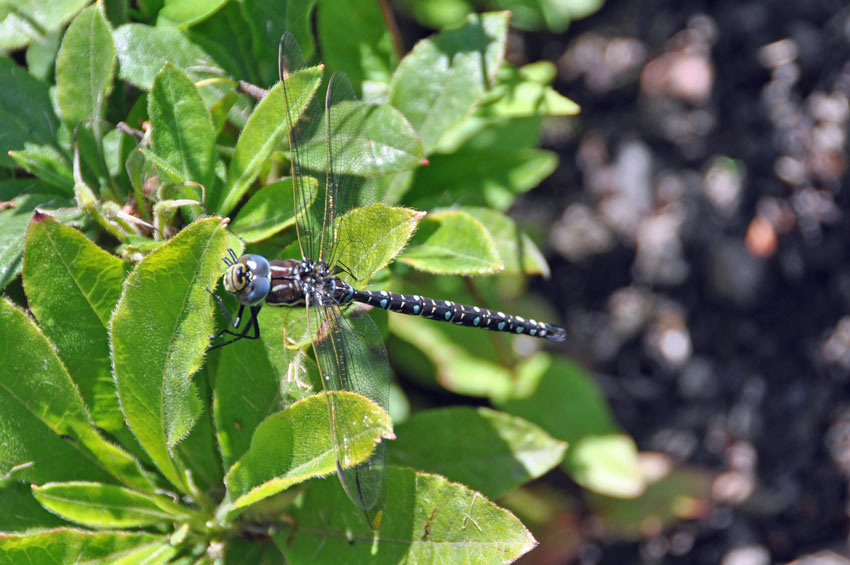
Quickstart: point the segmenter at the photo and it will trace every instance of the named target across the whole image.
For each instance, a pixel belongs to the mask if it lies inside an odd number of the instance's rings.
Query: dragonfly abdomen
[[[566,331],[562,328],[546,323],[480,307],[461,304],[445,300],[438,300],[417,295],[402,294],[385,291],[361,291],[355,290],[352,297],[353,300],[395,312],[410,315],[417,315],[430,319],[466,326],[519,334],[525,334],[558,342],[566,340]]]

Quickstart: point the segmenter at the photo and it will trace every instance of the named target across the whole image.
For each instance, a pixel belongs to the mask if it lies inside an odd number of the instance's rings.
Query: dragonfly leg
[[[216,349],[243,339],[250,339],[252,340],[260,338],[260,333],[257,316],[261,308],[260,305],[250,306],[250,317],[243,330],[238,333],[226,328],[210,338],[212,342],[224,335],[236,336],[233,339],[211,346],[208,350]],[[232,321],[229,315],[223,307],[220,300],[216,297],[221,308],[231,326],[235,329],[239,327],[245,306],[241,304],[237,313],[235,321]],[[248,334],[253,330],[253,335]]]
[[[231,327],[235,329],[238,329],[244,309],[244,305],[240,305],[239,309],[237,313],[235,323],[231,318],[223,304],[221,298],[214,294],[209,288],[204,288],[215,300],[221,312],[224,316]],[[210,339],[214,339],[225,333],[232,333],[225,329],[215,336]]]

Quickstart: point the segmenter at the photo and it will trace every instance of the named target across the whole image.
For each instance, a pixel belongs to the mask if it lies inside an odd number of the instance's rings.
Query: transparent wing
[[[344,317],[335,304],[323,304],[310,307],[310,324],[318,328],[318,338],[313,344],[328,402],[338,476],[348,496],[364,513],[371,527],[376,530],[380,525],[385,495],[386,443],[382,442],[377,445],[369,460],[353,466],[347,448],[352,443],[356,430],[352,421],[344,412],[341,404],[336,401],[335,391],[352,391],[371,399],[387,411],[389,400],[389,372],[384,345],[379,331],[363,309],[355,309],[349,317]]]
[[[368,123],[367,118],[368,106],[357,99],[350,81],[344,72],[336,71],[330,79],[325,101],[325,134],[327,150],[327,169],[325,178],[327,201],[324,217],[325,233],[321,247],[321,259],[333,268],[339,257],[341,240],[346,245],[354,244],[345,237],[346,227],[343,214],[354,208],[380,201],[383,195],[383,172],[372,141],[367,133]]]
[[[322,213],[316,210],[317,206],[323,206],[325,199],[322,194],[313,194],[313,183],[307,176],[321,174],[320,178],[324,178],[327,158],[325,154],[310,149],[310,141],[323,136],[321,126],[323,115],[323,106],[317,99],[312,100],[306,110],[298,117],[295,108],[294,95],[286,79],[307,66],[299,45],[291,33],[287,32],[282,35],[279,47],[279,75],[282,85],[282,91],[285,115],[290,127],[289,141],[297,235],[303,258],[317,260],[319,251],[317,240],[321,240],[323,224]]]

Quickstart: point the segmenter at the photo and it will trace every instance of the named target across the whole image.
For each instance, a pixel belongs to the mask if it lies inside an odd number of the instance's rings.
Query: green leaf
[[[265,186],[254,194],[241,209],[229,227],[247,243],[254,243],[263,240],[295,224],[292,178],[288,178]],[[312,177],[305,177],[305,189],[311,197],[306,205],[311,206],[317,192],[318,184]]]
[[[424,411],[417,414],[397,427],[397,440],[392,444],[391,455],[393,463],[443,475],[451,480],[463,483],[489,497],[496,497],[544,474],[561,462],[567,447],[566,443],[554,439],[537,426],[517,417],[484,408],[459,407]]]
[[[285,116],[280,82],[268,93],[257,106],[243,129],[236,146],[229,168],[229,186],[222,202],[213,201],[210,205],[224,215],[230,212],[236,205],[256,178],[272,151],[279,146],[291,128]],[[322,67],[309,67],[287,77],[287,89],[292,95],[292,118],[297,124],[297,119],[306,109],[321,82],[322,74]]]
[[[147,91],[153,88],[154,79],[166,62],[185,70],[190,67],[198,65],[215,65],[210,56],[202,49],[193,43],[179,30],[172,28],[157,28],[140,24],[126,24],[115,30],[113,34],[115,46],[119,61],[119,78]]]
[[[120,558],[129,559],[131,555],[141,557],[146,548],[157,547],[167,546],[167,539],[147,533],[112,532],[93,532],[67,528],[24,534],[0,534],[0,545],[3,550],[0,554],[0,565],[16,565],[22,563],[70,563],[97,562],[124,563]],[[132,563],[161,563],[156,560],[147,561],[136,560]],[[179,549],[174,547],[172,555]]]
[[[554,437],[567,441],[571,445],[564,462],[564,467],[579,484],[596,492],[613,496],[632,497],[639,495],[646,486],[638,464],[637,451],[633,441],[618,429],[601,394],[584,372],[567,361],[540,353],[523,362],[517,369],[519,376],[513,391],[507,397],[495,397],[494,401],[501,409],[525,418],[539,425]]]
[[[318,5],[317,16],[317,33],[322,50],[323,59],[330,72],[341,68],[347,73],[355,88],[359,89],[364,80],[387,82],[398,63],[392,37],[388,30],[379,4],[369,0],[324,0]]]
[[[48,483],[41,486],[33,485],[32,490],[35,497],[44,507],[69,521],[95,528],[125,528],[146,526],[163,522],[179,521],[186,518],[186,512],[178,505],[166,498],[121,487],[93,482],[69,482],[67,483]]]
[[[28,45],[31,41],[39,39],[43,33],[59,29],[77,13],[81,8],[87,4],[87,0],[54,0],[50,2],[44,2],[40,0],[17,0],[19,1],[5,3],[0,11],[0,50],[12,51]]]
[[[9,197],[10,205],[5,209],[0,211],[0,288],[4,288],[21,270],[26,230],[34,210],[38,208],[44,211],[68,208],[57,213],[57,217],[66,222],[73,222],[81,217],[81,213],[72,207],[74,202],[68,199],[44,193],[43,190],[53,190],[39,181],[32,179],[22,181],[6,181],[0,182],[0,191],[11,184],[32,186],[19,196]]]
[[[503,211],[512,205],[516,196],[533,188],[554,171],[559,160],[555,153],[543,150],[526,148],[512,151],[492,150],[465,150],[450,154],[436,154],[429,157],[431,164],[416,171],[415,183],[406,197],[406,201],[417,207],[428,209],[438,206],[449,206],[461,202],[469,206],[487,206]],[[443,189],[438,191],[435,187]]]
[[[366,207],[356,208],[346,214],[340,219],[339,228],[340,263],[346,266],[354,276],[358,286],[364,286],[375,273],[384,267],[404,248],[424,213],[401,207],[391,207],[381,204],[374,204]]]
[[[389,325],[393,334],[417,348],[436,369],[438,382],[443,388],[459,394],[484,397],[496,394],[505,394],[510,388],[513,374],[493,360],[473,356],[467,349],[465,342],[455,340],[436,322],[413,316],[396,315],[389,318]],[[422,363],[417,363],[407,368],[412,371],[423,370]],[[422,378],[432,378],[430,373],[417,375]],[[467,331],[482,331],[466,328]]]
[[[388,470],[388,489],[383,521],[378,532],[371,531],[355,507],[348,502],[343,491],[335,481],[313,481],[292,515],[299,527],[295,530],[274,535],[275,541],[289,562],[338,563],[342,554],[347,562],[404,563],[500,563],[513,562],[538,544],[531,534],[513,514],[495,505],[482,495],[460,484],[450,482],[442,477],[391,466]]]
[[[415,131],[400,111],[388,105],[369,105],[357,100],[349,100],[334,105],[334,127],[328,133],[339,141],[334,157],[335,170],[337,174],[370,177],[387,175],[413,169],[421,165],[424,158],[423,149]],[[325,124],[323,121],[315,136],[302,145],[304,162],[324,163],[326,153]]]
[[[51,145],[45,145],[39,146],[25,141],[24,149],[8,152],[8,156],[28,172],[54,187],[54,192],[69,195],[73,194],[74,180],[72,171],[64,155]]]
[[[569,116],[577,114],[581,108],[574,102],[564,97],[549,86],[557,72],[553,63],[546,61],[541,61],[524,66],[520,69],[504,63],[497,73],[496,83],[487,95],[478,110],[478,114],[484,116],[525,117],[549,115]]]
[[[603,4],[603,0],[527,0],[520,2],[513,0],[495,0],[494,5],[502,8],[511,9],[513,13],[512,24],[521,30],[534,30],[545,29],[555,33],[563,33],[568,27],[572,20],[581,19],[594,12]]]
[[[3,134],[0,138],[0,167],[15,168],[15,161],[7,154],[11,150],[21,150],[27,142],[37,145],[55,144],[54,133],[58,128],[59,124],[54,112],[48,93],[48,85],[30,75],[25,69],[17,65],[10,59],[0,56],[0,121],[3,125]],[[12,16],[8,16],[0,26],[0,38],[4,37],[2,29]]]
[[[118,448],[104,440],[94,429],[74,384],[50,343],[31,320],[4,297],[0,302],[0,338],[5,345],[0,354],[0,434],[4,439],[4,448],[0,452],[0,476],[35,482],[46,482],[50,480],[93,480],[112,482],[116,478],[128,485],[150,489],[150,484],[142,474],[135,460]]]
[[[115,51],[110,27],[99,4],[95,4],[79,13],[65,33],[57,58],[56,67],[56,78],[57,100],[63,121],[71,128],[84,120],[92,118],[96,120],[102,118],[106,99],[110,90],[114,67]]]
[[[63,226],[49,216],[37,215],[28,228],[23,275],[23,280],[30,307],[48,337],[56,346],[58,353],[80,390],[83,398],[97,425],[110,431],[124,426],[124,420],[117,399],[115,386],[112,376],[107,328],[111,314],[119,298],[128,267],[123,261],[103,251],[76,230]]]
[[[499,256],[495,243],[485,228],[474,218],[466,213],[454,210],[447,210],[430,214],[421,221],[419,230],[404,253],[400,256],[400,260],[420,270],[440,274],[485,274],[499,271],[504,267]]]
[[[315,50],[312,33],[312,12],[317,0],[301,0],[297,2],[280,2],[280,0],[241,0],[240,7],[251,33],[253,48],[263,79],[261,84],[273,84],[277,79],[278,69],[277,62],[279,41],[285,30],[293,33],[306,59],[310,58]]]
[[[269,53],[267,61],[259,60],[254,52],[251,35],[246,32],[246,22],[244,18],[244,12],[239,2],[228,2],[214,14],[187,31],[189,38],[211,55],[224,71],[229,75],[254,84],[273,84],[276,80],[273,78],[267,82],[262,79],[259,72],[259,67],[276,59],[276,54]],[[269,46],[273,47],[277,45],[279,38]],[[226,37],[227,41],[221,40]]]
[[[187,180],[196,182],[206,187],[208,191],[212,189],[215,160],[215,133],[210,115],[206,108],[199,92],[191,78],[183,71],[170,64],[166,64],[155,79],[148,102],[148,111],[151,122],[151,133],[152,151],[161,157]]]
[[[0,512],[0,532],[7,533],[32,531],[38,529],[48,529],[68,525],[65,521],[45,509],[37,502],[33,496],[30,484],[13,480],[0,481],[0,508],[14,508],[14,512]],[[0,548],[4,546],[3,534],[0,534]],[[2,562],[4,552],[0,549],[0,564]]]
[[[191,26],[200,22],[208,18],[225,5],[228,0],[165,0],[165,6],[159,11],[156,24],[159,27],[164,27],[175,26],[183,28]]]
[[[192,224],[140,262],[127,279],[121,298],[111,320],[113,367],[120,401],[129,427],[160,470],[178,488],[187,489],[186,481],[172,457],[171,448],[189,432],[201,409],[197,393],[190,377],[199,368],[212,331],[211,303],[204,287],[213,284],[219,273],[219,264],[227,242],[227,234],[219,218],[209,218]]]
[[[189,434],[176,448],[179,455],[186,464],[192,474],[193,483],[201,490],[208,491],[215,488],[219,488],[223,480],[222,459],[218,450],[214,431],[212,411],[207,409],[203,411]],[[195,381],[200,391],[200,395],[203,406],[208,407],[212,406],[213,398],[210,389],[210,384],[213,376],[210,363],[208,361],[197,374]]]
[[[280,409],[280,371],[275,367],[266,348],[265,339],[276,335],[271,331],[267,337],[261,326],[261,340],[244,340],[238,344],[220,349],[214,371],[213,409],[218,446],[225,468],[230,468],[249,448],[255,429],[266,417]],[[290,357],[293,352],[284,350]]]
[[[325,393],[320,393],[295,403],[286,410],[269,416],[256,430],[249,450],[230,470],[225,478],[232,510],[238,510],[311,478],[337,472]],[[337,409],[352,422],[359,422],[347,447],[352,458],[347,462],[352,466],[368,459],[377,443],[392,436],[392,425],[388,414],[375,403],[366,398],[352,392],[336,391]]]
[[[234,538],[229,540],[225,548],[226,552],[224,562],[225,565],[232,565],[248,563],[255,565],[278,565],[285,562],[284,558],[282,554],[275,544],[269,543],[258,543],[246,539]]]
[[[481,223],[494,241],[498,254],[504,265],[503,274],[521,273],[542,275],[547,278],[550,274],[549,267],[544,256],[527,234],[519,230],[512,219],[500,212],[486,208],[466,206],[461,206],[456,209],[470,215]]]
[[[692,468],[674,468],[665,455],[643,455],[655,460],[651,462],[656,471],[648,481],[646,491],[637,498],[627,499],[609,497],[588,492],[586,499],[589,506],[599,518],[605,530],[619,537],[630,539],[638,539],[646,533],[646,523],[657,524],[659,528],[667,529],[681,521],[703,518],[712,506],[711,497],[711,489],[714,478],[710,472]]]
[[[419,42],[408,56],[403,59],[393,76],[390,93],[390,102],[405,115],[420,135],[426,154],[430,154],[442,135],[456,126],[468,115],[492,82],[496,71],[503,60],[507,35],[509,12],[469,15],[464,26]]]

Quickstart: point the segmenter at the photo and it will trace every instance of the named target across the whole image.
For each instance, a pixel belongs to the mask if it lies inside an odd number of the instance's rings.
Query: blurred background
[[[397,15],[405,45],[473,9],[508,7],[514,11],[508,59],[517,65],[545,59],[557,65],[556,90],[582,105],[579,116],[547,118],[542,147],[558,152],[561,162],[554,174],[512,206],[510,214],[544,246],[552,277],[533,281],[533,289],[554,302],[569,332],[569,356],[592,373],[610,403],[615,419],[637,443],[645,472],[674,466],[682,489],[706,494],[678,507],[671,492],[650,491],[633,504],[610,503],[564,480],[557,485],[550,476],[531,485],[519,507],[539,509],[539,516],[521,516],[542,544],[522,561],[529,563],[720,563],[734,565],[849,563],[847,478],[850,473],[850,267],[848,263],[847,125],[850,114],[850,7],[842,1],[596,2],[472,2],[435,0],[403,4]]]

